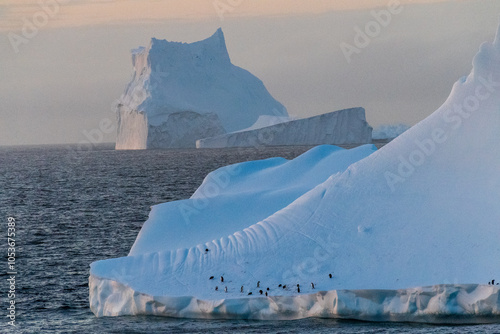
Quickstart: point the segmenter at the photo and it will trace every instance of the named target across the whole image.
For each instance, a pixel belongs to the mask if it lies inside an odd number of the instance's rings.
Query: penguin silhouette
[[[243,293],[244,287],[242,286],[241,285],[240,292]]]
[[[267,291],[265,292],[266,298],[268,296],[268,292]]]
[[[257,282],[257,287],[260,287],[260,281]]]
[[[220,278],[221,283],[222,282],[224,282],[224,279],[222,275]]]
[[[210,250],[207,248],[206,247],[205,252],[208,252]]]
[[[267,291],[271,290],[269,289],[271,288],[267,287]]]
[[[214,276],[210,276],[209,280],[210,278],[210,280],[214,279]]]
[[[286,285],[283,285],[283,289],[286,289]]]
[[[218,286],[216,286],[215,289],[215,291],[218,291]]]
[[[263,293],[263,290],[259,290],[259,292],[262,296]]]
[[[300,286],[301,285],[297,284],[297,292],[300,293]]]
[[[278,287],[282,287],[282,284],[279,284]]]
[[[332,274],[330,272],[329,277],[330,278],[332,278]]]
[[[312,290],[313,289],[315,289],[315,287],[314,283],[311,283]]]
[[[492,281],[492,285],[495,285],[495,280],[493,279]]]
[[[252,292],[249,292],[248,295],[252,295]]]

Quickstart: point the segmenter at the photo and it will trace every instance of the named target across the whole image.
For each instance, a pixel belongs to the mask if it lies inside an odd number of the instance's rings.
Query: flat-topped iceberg
[[[225,232],[199,243],[199,231],[191,244],[189,234],[182,235],[165,231],[165,244],[155,242],[155,247],[138,246],[129,256],[92,263],[90,274],[90,306],[95,315],[150,314],[183,317],[215,318],[294,319],[313,316],[381,321],[420,321],[434,323],[476,323],[500,321],[500,288],[494,280],[500,280],[500,87],[500,30],[493,43],[484,43],[474,59],[472,73],[456,82],[447,101],[433,114],[379,150],[352,164],[343,171],[333,170],[331,176],[286,206],[264,218],[244,228],[240,226],[232,233]],[[264,163],[258,177],[250,182],[251,173],[231,184],[227,194],[242,195],[250,184],[260,184],[263,188],[276,176],[266,179],[266,168]],[[217,216],[231,215],[237,220],[241,207],[227,204],[206,221],[217,230]],[[136,245],[147,245],[148,239],[161,240],[160,236],[145,232],[139,236]],[[173,237],[184,240],[173,250],[168,243]],[[186,222],[169,220],[165,225],[174,226]],[[261,211],[260,206],[250,203],[252,210]],[[282,170],[282,177],[285,181],[290,171]]]

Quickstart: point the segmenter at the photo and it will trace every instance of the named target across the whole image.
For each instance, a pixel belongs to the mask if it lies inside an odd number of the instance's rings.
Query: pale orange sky
[[[387,6],[389,3],[397,0],[258,0],[40,0],[2,0],[0,4],[0,31],[11,31],[21,29],[24,24],[23,19],[33,22],[36,16],[40,21],[39,28],[54,27],[68,27],[100,24],[137,23],[164,20],[221,20],[232,17],[253,16],[273,16],[315,14],[331,11],[365,9]],[[45,22],[40,3],[45,3],[56,12]],[[450,0],[400,0],[400,4],[441,2]]]

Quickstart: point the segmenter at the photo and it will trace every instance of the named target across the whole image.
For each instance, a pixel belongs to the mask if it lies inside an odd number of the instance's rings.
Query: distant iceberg
[[[393,139],[397,137],[406,131],[411,127],[405,124],[385,124],[379,126],[373,130],[372,138],[375,140],[389,140]]]
[[[199,139],[196,143],[196,148],[213,148],[271,146],[304,145],[313,145],[332,144],[336,145],[357,144],[367,144],[372,142],[372,127],[366,122],[365,111],[363,108],[351,108],[302,119],[286,120],[283,118],[276,119],[276,118],[267,119],[269,124],[267,125],[262,121],[248,129],[220,135],[210,138]],[[273,120],[275,124],[271,124]]]
[[[124,93],[116,104],[118,119],[118,131],[115,149],[180,148],[195,147],[196,140],[250,127],[262,116],[288,117],[287,109],[269,94],[262,81],[247,71],[231,63],[222,30],[218,29],[214,35],[202,41],[191,43],[170,42],[153,38],[148,47],[141,47],[132,51],[133,76]]]
[[[164,231],[165,243],[159,233],[147,233],[149,228],[161,228],[146,224],[134,246],[143,244],[126,257],[95,262],[91,265],[89,285],[91,310],[98,316],[145,314],[200,318],[295,319],[307,317],[340,318],[380,321],[407,321],[435,323],[483,323],[500,321],[500,286],[489,284],[500,280],[500,80],[500,28],[493,43],[484,43],[475,57],[471,74],[455,83],[448,99],[437,111],[382,148],[353,163],[343,171],[335,167],[327,179],[291,202],[265,218],[246,227],[239,225],[239,212],[259,211],[271,204],[264,200],[257,206],[252,202],[238,201],[236,206],[226,205],[206,216],[207,225],[193,227],[195,238],[192,243],[189,234]],[[300,175],[295,169],[272,173],[271,164],[280,165],[279,160],[271,160],[236,178],[220,196],[232,197],[249,191],[249,197],[259,198],[259,189],[270,195],[289,191],[294,178]],[[150,219],[183,230],[185,222],[173,216],[154,217],[154,208]],[[220,233],[216,237],[218,218],[229,216],[233,217]],[[304,165],[313,168],[318,160],[312,153]],[[199,237],[204,227],[213,233],[201,243]],[[182,240],[172,248],[168,243],[174,238]],[[235,224],[235,231],[229,233],[231,221]],[[338,160],[348,159],[350,152]]]

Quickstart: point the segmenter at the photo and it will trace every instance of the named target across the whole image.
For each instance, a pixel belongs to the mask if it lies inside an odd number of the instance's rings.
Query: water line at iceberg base
[[[154,296],[138,292],[119,282],[90,275],[89,282],[91,311],[97,316],[152,315],[179,318],[212,319],[282,320],[294,320],[306,318],[324,318],[384,322],[411,322],[437,324],[483,324],[500,322],[500,286],[469,284],[449,284],[394,290],[336,290],[291,296],[278,296],[207,300],[202,300],[189,296],[182,297]]]

